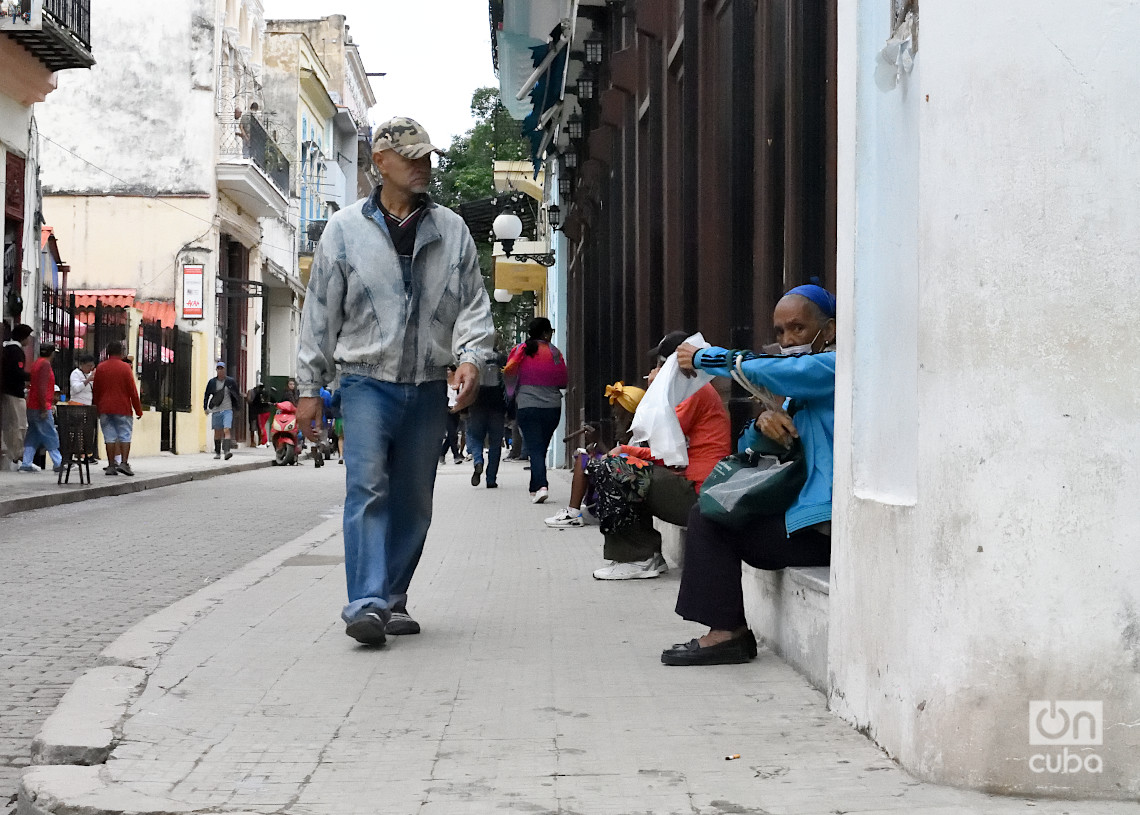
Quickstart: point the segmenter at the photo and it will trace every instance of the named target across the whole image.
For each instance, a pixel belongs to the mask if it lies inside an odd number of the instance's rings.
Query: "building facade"
[[[1136,800],[1140,793],[1140,623],[1140,563],[1137,559],[1140,420],[1132,318],[1140,306],[1136,283],[1140,257],[1140,136],[1129,122],[1140,101],[1130,34],[1140,23],[1140,5],[1097,1],[1074,8],[1061,0],[898,4],[864,0],[842,5],[840,18],[838,251],[839,355],[836,407],[835,502],[828,669],[831,706],[921,778],[1004,793]],[[1032,32],[1006,36],[1032,17]]]
[[[646,349],[669,328],[699,329],[715,344],[753,349],[770,340],[770,312],[783,290],[815,278],[839,294],[832,563],[826,610],[824,687],[832,709],[922,779],[1005,794],[1134,800],[1140,793],[1140,622],[1136,453],[1140,431],[1131,319],[1138,301],[1140,140],[1129,117],[1140,101],[1129,36],[1140,22],[1140,5],[1097,0],[1075,15],[1069,2],[1016,0],[999,8],[979,2],[743,0],[490,2],[505,102],[528,80],[525,49],[566,50],[561,109],[528,120],[560,178],[565,258],[571,412],[602,419],[601,385],[643,371]],[[748,402],[726,392],[738,428]],[[509,27],[548,13],[536,32]]]
[[[346,183],[346,200],[352,202],[369,194],[380,180],[371,158],[371,130],[367,113],[377,104],[369,76],[344,15],[334,14],[320,19],[272,20],[269,24],[269,32],[296,33],[305,35],[328,74],[328,92],[338,109],[334,124],[337,129],[338,159],[347,180],[351,181],[351,165],[356,164],[356,190]],[[349,127],[355,128],[356,145],[350,143]]]
[[[3,319],[10,323],[25,322],[40,330],[40,291],[44,281],[44,273],[40,190],[40,142],[35,105],[42,102],[57,88],[61,72],[79,68],[89,68],[95,63],[91,47],[89,0],[17,2],[6,0],[0,3],[0,185],[3,208],[0,215],[3,231],[3,273],[0,279],[0,307]]]
[[[835,0],[820,7],[793,0],[757,4],[749,0],[606,3],[602,0],[530,3],[496,0],[489,5],[504,100],[517,96],[533,49],[564,20],[562,100],[546,124],[552,178],[546,198],[560,205],[565,243],[547,291],[565,298],[548,310],[567,314],[567,358],[572,374],[566,402],[572,423],[609,421],[603,387],[616,379],[635,381],[647,368],[647,351],[670,329],[701,330],[709,341],[734,348],[770,342],[772,309],[782,291],[816,277],[831,288],[835,279]],[[728,395],[734,418],[741,424],[750,409],[745,393],[736,389]],[[512,19],[526,22],[527,30],[511,29]]]
[[[105,56],[94,71],[62,84],[58,101],[44,107],[40,121],[52,167],[43,176],[46,215],[59,223],[56,233],[72,253],[73,286],[95,292],[109,289],[133,291],[138,300],[164,302],[171,305],[178,327],[195,335],[195,394],[213,374],[213,360],[222,359],[243,390],[252,387],[276,368],[291,374],[298,320],[297,309],[274,311],[267,306],[267,291],[299,292],[295,231],[287,215],[292,166],[277,141],[289,128],[266,117],[262,95],[263,11],[260,0],[175,0],[166,4],[112,5],[94,21],[96,37]],[[191,413],[176,416],[181,452],[205,449],[208,441],[205,417],[196,399]],[[155,436],[149,415],[141,422],[143,454],[150,451],[146,440]]]

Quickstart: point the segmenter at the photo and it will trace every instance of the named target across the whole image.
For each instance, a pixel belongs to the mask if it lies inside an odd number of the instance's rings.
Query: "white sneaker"
[[[532,503],[537,504],[544,503],[548,497],[548,487],[541,487],[539,490],[532,494]]]
[[[593,572],[593,578],[600,580],[621,580],[654,578],[667,571],[667,566],[659,553],[643,561],[627,562],[623,563],[611,561],[609,565]]]
[[[574,510],[567,508],[562,510],[554,516],[545,519],[544,523],[549,527],[557,529],[578,528],[585,526],[581,510]]]

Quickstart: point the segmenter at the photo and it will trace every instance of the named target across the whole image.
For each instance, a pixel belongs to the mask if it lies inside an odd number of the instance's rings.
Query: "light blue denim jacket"
[[[337,374],[361,375],[388,382],[416,384],[446,378],[446,365],[455,362],[470,362],[478,366],[493,353],[494,326],[474,242],[461,216],[430,201],[419,225],[410,269],[403,268],[376,200],[378,188],[372,195],[331,216],[317,246],[301,318],[297,381],[299,396],[319,396],[320,387],[333,381]]]

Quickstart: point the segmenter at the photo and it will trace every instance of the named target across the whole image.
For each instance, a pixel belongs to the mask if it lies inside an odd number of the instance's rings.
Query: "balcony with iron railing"
[[[286,212],[290,187],[290,162],[263,125],[251,114],[246,114],[237,121],[222,121],[219,145],[218,187],[232,196],[243,208],[259,217],[280,217]]]
[[[327,224],[327,220],[311,220],[302,222],[302,227],[298,233],[298,250],[301,255],[312,255],[315,251],[320,239]]]
[[[90,0],[8,0],[9,13],[1,28],[53,72],[73,68],[89,68],[95,63],[90,44]]]

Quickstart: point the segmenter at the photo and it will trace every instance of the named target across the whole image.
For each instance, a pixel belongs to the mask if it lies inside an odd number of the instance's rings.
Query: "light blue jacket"
[[[741,367],[748,380],[795,401],[797,409],[793,419],[805,452],[808,476],[797,500],[785,514],[787,534],[831,519],[833,467],[835,373],[836,355],[834,351],[816,354],[785,357],[758,357],[749,352],[734,351],[713,347],[697,352],[693,366],[713,375],[730,376],[737,355],[743,353],[744,357]],[[753,444],[759,432],[751,424],[739,442],[741,451]]]
[[[420,222],[410,266],[398,256],[381,212],[375,201],[378,189],[373,194],[331,216],[316,250],[301,320],[297,380],[299,396],[318,396],[322,385],[330,383],[338,373],[361,375],[388,382],[415,384],[445,379],[447,364],[469,362],[479,366],[493,353],[494,331],[489,300],[480,270],[476,246],[462,217],[429,201]]]

